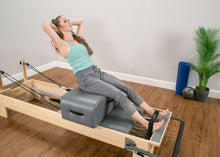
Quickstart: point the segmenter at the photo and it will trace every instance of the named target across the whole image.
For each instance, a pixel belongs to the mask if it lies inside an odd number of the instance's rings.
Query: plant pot
[[[205,102],[206,98],[207,99],[209,92],[209,88],[205,88],[207,89],[204,91],[200,90],[198,87],[198,85],[195,90],[195,96],[197,101],[201,102]]]

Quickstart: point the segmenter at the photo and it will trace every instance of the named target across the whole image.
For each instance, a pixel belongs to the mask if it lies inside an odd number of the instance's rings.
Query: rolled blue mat
[[[176,84],[176,94],[178,95],[182,95],[182,90],[186,87],[188,83],[188,79],[190,68],[190,64],[186,62],[180,62],[179,64],[177,77]]]

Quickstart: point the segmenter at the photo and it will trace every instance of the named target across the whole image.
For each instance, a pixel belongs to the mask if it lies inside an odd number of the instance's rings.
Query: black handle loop
[[[151,119],[150,120],[148,127],[148,131],[146,135],[146,139],[150,139],[153,133],[153,125],[156,120],[157,116],[158,116],[159,112],[160,111],[156,110],[153,115]]]

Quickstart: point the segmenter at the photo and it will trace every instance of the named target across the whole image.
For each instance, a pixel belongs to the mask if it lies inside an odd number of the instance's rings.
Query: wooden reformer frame
[[[104,127],[99,125],[95,128],[91,128],[71,121],[66,120],[62,118],[60,110],[59,111],[55,111],[26,102],[35,98],[35,97],[20,87],[4,89],[3,88],[2,80],[0,74],[0,116],[7,118],[9,118],[8,109],[16,111],[24,114],[41,120],[49,123],[69,130],[101,141],[110,144],[124,149],[127,141],[131,141],[135,143],[135,148],[148,152],[153,153],[155,147],[160,147],[162,140],[169,122],[168,122],[161,138],[160,142],[155,142],[135,136]],[[61,95],[64,95],[67,91],[59,87],[54,84],[41,81],[33,79],[28,80],[26,72],[25,64],[22,64],[24,77],[24,81],[23,83],[29,87],[33,87],[44,90]],[[138,156],[135,152],[133,150],[133,157]],[[26,97],[21,98],[23,94]],[[170,112],[169,121],[171,117],[171,113]]]

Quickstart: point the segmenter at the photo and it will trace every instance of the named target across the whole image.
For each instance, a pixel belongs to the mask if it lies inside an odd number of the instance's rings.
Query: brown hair
[[[75,40],[80,43],[82,44],[87,48],[89,56],[91,56],[93,53],[92,49],[91,49],[84,38],[80,36],[77,36],[72,30],[71,32],[74,39]],[[57,17],[56,18],[51,20],[52,23],[57,27],[61,26],[60,25],[59,18],[63,15],[61,15]],[[62,40],[64,37],[62,32],[58,31],[57,33]],[[59,52],[59,51],[55,46],[56,51]]]

